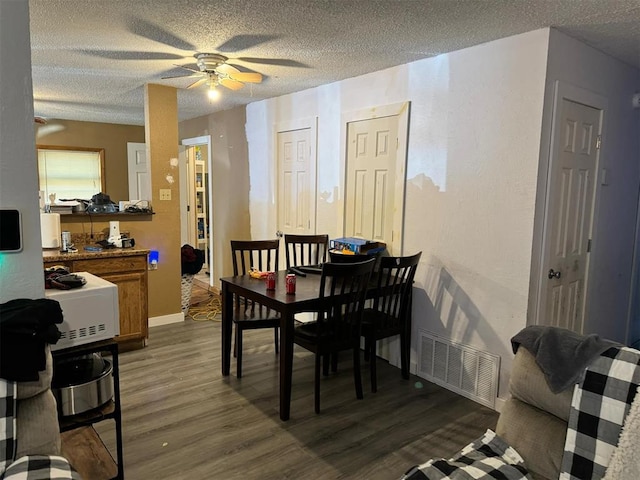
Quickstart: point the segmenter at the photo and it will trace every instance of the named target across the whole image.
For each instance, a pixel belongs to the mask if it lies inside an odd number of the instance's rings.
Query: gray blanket
[[[596,333],[584,336],[562,328],[543,326],[530,326],[523,329],[511,339],[514,355],[520,346],[524,347],[534,355],[536,362],[545,375],[548,384],[552,392],[557,393],[571,387],[582,380],[587,366],[602,353],[612,347],[621,345],[614,342],[602,339]]]

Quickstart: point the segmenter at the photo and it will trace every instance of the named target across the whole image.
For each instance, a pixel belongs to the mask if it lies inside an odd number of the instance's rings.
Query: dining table
[[[265,279],[255,278],[248,274],[221,278],[222,322],[222,376],[230,375],[234,300],[234,294],[259,303],[279,313],[280,317],[280,350],[279,361],[280,403],[279,410],[281,420],[288,420],[290,416],[290,407],[292,384],[292,374],[294,342],[294,318],[297,313],[321,310],[323,301],[320,297],[320,287],[321,275],[312,273],[305,276],[296,276],[296,286],[295,293],[291,294],[286,292],[286,280],[287,270],[276,272],[275,289],[268,291]]]

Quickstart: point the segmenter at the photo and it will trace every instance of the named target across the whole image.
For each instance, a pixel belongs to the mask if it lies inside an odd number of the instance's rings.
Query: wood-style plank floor
[[[496,424],[498,413],[412,375],[409,381],[401,379],[400,370],[380,360],[377,394],[370,393],[368,364],[363,361],[364,400],[355,399],[349,353],[343,354],[338,371],[321,381],[321,414],[315,414],[313,404],[313,356],[296,346],[294,363],[291,420],[282,423],[278,413],[278,361],[274,352],[272,331],[250,331],[245,333],[243,379],[235,378],[235,362],[232,358],[232,377],[222,377],[220,359],[220,322],[187,320],[183,323],[151,328],[147,348],[120,354],[123,416],[124,471],[126,480],[273,479],[396,479],[411,466],[433,457],[448,456]],[[116,451],[113,421],[103,421],[95,427],[111,451]]]

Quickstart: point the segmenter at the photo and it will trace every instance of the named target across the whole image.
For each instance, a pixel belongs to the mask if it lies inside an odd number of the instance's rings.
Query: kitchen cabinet
[[[147,260],[148,250],[137,250],[133,251],[117,249],[113,251],[106,251],[93,253],[61,254],[57,252],[47,256],[45,251],[44,267],[48,268],[57,265],[64,265],[72,272],[88,272],[93,274],[117,285],[118,289],[119,313],[119,324],[120,334],[115,338],[121,346],[140,348],[146,345],[148,334],[148,285]]]

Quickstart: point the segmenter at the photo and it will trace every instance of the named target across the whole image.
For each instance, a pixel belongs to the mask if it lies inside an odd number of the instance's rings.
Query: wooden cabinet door
[[[148,316],[147,307],[147,277],[145,273],[135,272],[131,273],[103,274],[102,278],[117,285],[120,315],[119,323],[120,325],[120,333],[116,340],[123,341],[137,339],[145,339],[147,336],[147,320]]]

